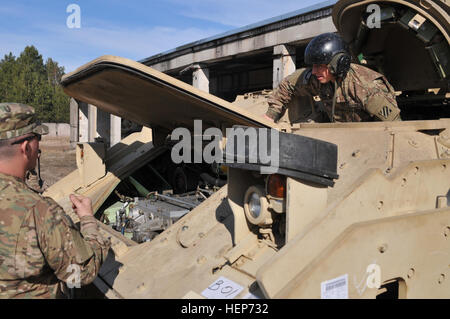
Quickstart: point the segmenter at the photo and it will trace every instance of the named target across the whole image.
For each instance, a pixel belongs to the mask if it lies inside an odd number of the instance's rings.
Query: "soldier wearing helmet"
[[[313,106],[304,120],[311,120],[319,122],[355,122],[380,120],[385,121],[393,121],[400,120],[400,110],[397,106],[394,89],[383,75],[361,65],[351,63],[351,58],[341,37],[333,33],[325,33],[314,38],[307,46],[305,52],[305,63],[312,67],[300,69],[285,78],[268,98],[269,106],[265,116],[276,122],[281,118],[295,97],[310,96],[314,101]]]
[[[26,105],[15,103],[0,103],[0,298],[49,298],[64,297],[63,291],[67,291],[62,282],[70,283],[69,288],[85,285],[94,280],[102,263],[106,258],[110,245],[110,240],[101,236],[97,222],[93,215],[90,198],[71,195],[70,199],[75,212],[80,219],[80,231],[75,227],[71,219],[54,200],[42,196],[29,188],[24,182],[27,171],[34,169],[39,153],[39,143],[41,136],[48,133],[48,127],[37,122],[34,109]]]

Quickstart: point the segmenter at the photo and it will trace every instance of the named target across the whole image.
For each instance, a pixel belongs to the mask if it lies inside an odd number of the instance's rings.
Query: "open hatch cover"
[[[262,127],[275,127],[276,125],[262,117],[258,117],[230,103],[176,79],[137,62],[124,58],[112,56],[102,56],[64,76],[61,82],[65,92],[70,96],[81,101],[91,104],[107,112],[149,127],[160,127],[171,131],[178,127],[193,128],[194,120],[202,120],[202,128],[216,127],[221,129],[239,125]]]

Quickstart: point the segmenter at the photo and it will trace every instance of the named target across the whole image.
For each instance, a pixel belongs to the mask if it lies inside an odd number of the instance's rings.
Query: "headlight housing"
[[[273,224],[272,223],[271,213],[268,210],[269,204],[267,199],[265,193],[264,187],[260,186],[252,186],[247,189],[245,194],[244,201],[244,211],[248,221],[255,225],[261,226]]]

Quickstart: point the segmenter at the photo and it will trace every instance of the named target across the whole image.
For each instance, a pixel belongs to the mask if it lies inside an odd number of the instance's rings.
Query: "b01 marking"
[[[236,283],[226,278],[221,276],[201,293],[205,297],[209,299],[232,299],[238,295],[243,289],[243,287]]]

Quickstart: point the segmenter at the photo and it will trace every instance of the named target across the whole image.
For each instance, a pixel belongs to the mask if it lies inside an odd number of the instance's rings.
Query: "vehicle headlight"
[[[261,226],[273,224],[272,223],[271,213],[268,210],[269,204],[267,199],[265,193],[264,187],[260,186],[252,186],[247,189],[244,198],[244,211],[248,221],[255,225]]]
[[[260,196],[256,193],[251,193],[249,203],[249,210],[252,217],[257,218],[260,216],[261,210]]]

